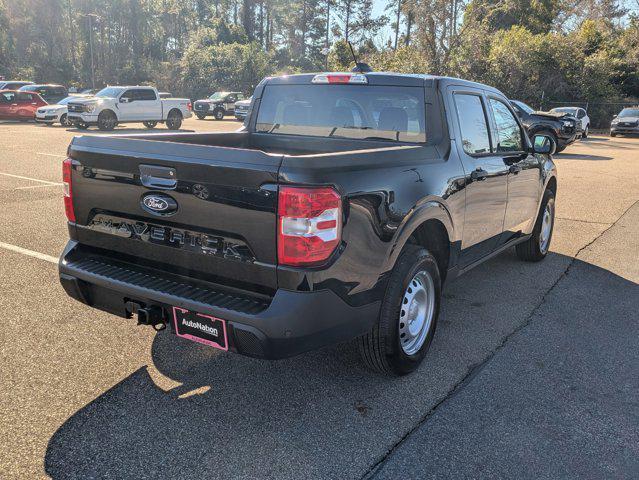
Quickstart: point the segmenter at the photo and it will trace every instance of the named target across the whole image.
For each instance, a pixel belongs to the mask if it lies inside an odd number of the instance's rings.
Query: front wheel
[[[222,108],[218,108],[214,110],[213,115],[216,121],[217,120],[223,120],[225,112],[224,111]]]
[[[423,360],[432,341],[439,313],[441,298],[441,278],[437,262],[429,251],[416,245],[408,245],[399,257],[388,281],[388,286],[380,310],[378,321],[371,331],[358,339],[359,349],[364,362],[369,368],[386,374],[401,375],[407,374],[415,370]]]
[[[204,120],[206,116],[205,114],[196,113],[196,117],[200,120]]]
[[[611,137],[616,137],[617,135],[616,133],[612,132],[610,134]]]
[[[177,130],[181,127],[182,123],[182,114],[176,111],[170,111],[166,123],[167,128],[171,130]]]
[[[70,125],[67,114],[63,114],[60,118],[60,124],[65,127],[69,126]]]
[[[585,129],[582,134],[582,138],[587,138],[589,133],[589,126],[588,124],[585,128]]]
[[[534,227],[531,237],[526,241],[516,246],[516,252],[518,257],[522,260],[532,262],[537,262],[543,260],[548,253],[554,227],[555,211],[555,195],[552,190],[547,189],[544,193],[539,214]]]
[[[114,129],[117,125],[117,117],[113,112],[109,110],[105,110],[99,114],[98,118],[97,123],[98,128],[103,131],[110,131]]]
[[[156,121],[145,121],[143,123],[146,128],[151,129],[155,128],[158,122]]]

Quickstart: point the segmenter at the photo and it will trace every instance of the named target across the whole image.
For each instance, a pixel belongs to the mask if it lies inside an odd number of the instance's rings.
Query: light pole
[[[91,86],[94,91],[95,89],[95,69],[94,64],[93,41],[93,30],[92,26],[93,22],[92,23],[93,18],[100,19],[101,17],[96,14],[85,14],[79,16],[84,17],[88,19],[89,37],[90,56],[91,64]]]

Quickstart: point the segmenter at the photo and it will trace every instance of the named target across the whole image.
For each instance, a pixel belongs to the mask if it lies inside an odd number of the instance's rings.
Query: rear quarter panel
[[[313,271],[278,267],[278,283],[280,287],[295,290],[315,290],[330,288],[354,306],[381,299],[387,276],[410,234],[426,219],[439,218],[450,229],[451,241],[455,241],[457,233],[451,226],[455,223],[463,224],[464,193],[459,183],[464,177],[460,164],[449,160],[434,146],[403,146],[384,149],[309,156],[284,157],[278,180],[283,184],[303,184],[332,185],[340,192],[344,201],[344,219],[341,249],[330,267]]]

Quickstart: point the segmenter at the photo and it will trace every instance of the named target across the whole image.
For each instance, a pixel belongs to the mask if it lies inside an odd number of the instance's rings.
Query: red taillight
[[[75,216],[73,204],[72,187],[72,158],[66,158],[63,162],[63,177],[64,199],[65,212],[67,217],[68,221],[75,222]]]
[[[192,109],[192,104],[193,103],[189,102],[187,104],[187,108],[190,112]]]
[[[307,266],[321,264],[327,260],[341,241],[341,225],[342,211],[341,198],[335,190],[329,187],[280,187],[278,202],[278,233],[277,237],[278,259],[279,264],[294,266]]]

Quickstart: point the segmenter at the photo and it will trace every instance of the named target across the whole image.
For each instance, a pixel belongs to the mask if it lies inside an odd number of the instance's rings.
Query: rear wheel
[[[516,246],[516,252],[518,257],[522,260],[532,262],[537,262],[543,260],[548,253],[554,227],[555,209],[555,195],[552,190],[547,189],[544,194],[539,214],[531,236],[527,241]]]
[[[616,133],[612,132],[610,134],[611,137],[616,137],[617,135]]]
[[[412,372],[420,365],[432,341],[438,317],[441,297],[441,278],[436,260],[428,250],[415,245],[408,245],[401,254],[391,274],[380,312],[378,321],[371,331],[358,339],[359,349],[364,361],[369,368],[386,374],[403,375]]]
[[[63,126],[69,126],[69,122],[68,119],[67,114],[63,114],[60,118],[60,124]]]
[[[179,111],[173,110],[169,113],[166,121],[166,125],[168,129],[173,130],[177,130],[181,127],[182,123],[182,115]]]
[[[586,126],[583,133],[582,134],[582,138],[587,138],[589,133],[589,125],[586,125]]]
[[[158,122],[156,121],[145,121],[143,123],[146,128],[151,129],[155,128]]]
[[[217,120],[223,120],[225,112],[224,113],[224,109],[220,108],[216,108],[213,113],[214,118]]]
[[[103,131],[110,131],[114,129],[117,125],[117,119],[116,114],[109,110],[105,110],[99,114],[98,118],[97,123],[98,128]]]

